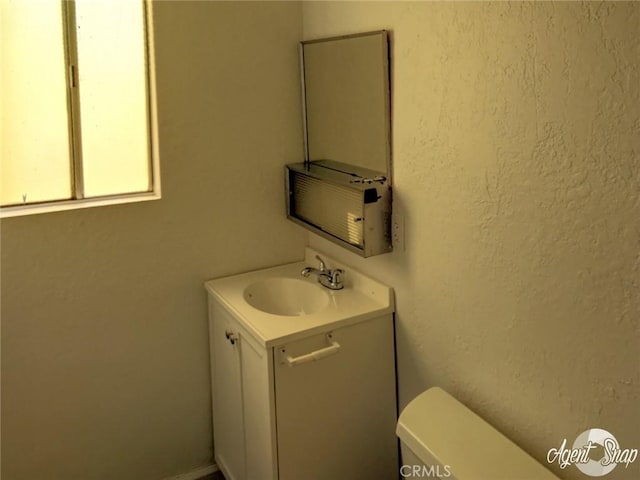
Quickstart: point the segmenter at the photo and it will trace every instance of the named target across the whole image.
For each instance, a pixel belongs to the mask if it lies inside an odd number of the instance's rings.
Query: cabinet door
[[[244,480],[245,472],[244,424],[243,413],[241,367],[240,359],[241,355],[238,329],[235,321],[221,306],[214,301],[210,301],[209,329],[211,356],[212,395],[214,443],[215,460],[228,480]]]
[[[398,477],[397,454],[394,349],[392,317],[386,316],[335,330],[329,340],[325,334],[316,335],[274,348],[278,458],[279,480],[347,480],[394,479]],[[327,352],[327,347],[332,354],[317,356],[317,361],[299,362],[290,367],[286,357],[308,359],[311,352]],[[340,346],[337,352],[330,342],[336,342]]]
[[[277,478],[277,459],[275,445],[275,417],[273,403],[272,371],[271,356],[264,348],[258,344],[247,334],[241,329],[240,334],[242,345],[241,366],[246,460],[245,464],[246,480],[272,480]]]

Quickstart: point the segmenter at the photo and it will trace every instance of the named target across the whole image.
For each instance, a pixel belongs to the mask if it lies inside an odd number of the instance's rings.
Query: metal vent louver
[[[364,256],[368,256],[391,251],[389,226],[390,222],[390,193],[388,185],[383,177],[366,174],[373,172],[361,172],[342,171],[347,167],[334,162],[323,162],[301,163],[287,166],[287,214],[289,219]]]

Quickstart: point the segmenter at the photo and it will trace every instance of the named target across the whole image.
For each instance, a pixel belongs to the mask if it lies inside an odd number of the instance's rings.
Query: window
[[[7,216],[130,201],[159,198],[158,160],[150,24],[151,2],[130,0],[0,0],[0,31],[2,67],[0,82],[0,203],[2,216]]]

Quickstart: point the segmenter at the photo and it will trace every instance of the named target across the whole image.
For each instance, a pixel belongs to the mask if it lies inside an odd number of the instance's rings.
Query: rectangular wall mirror
[[[287,214],[289,219],[363,256],[375,255],[391,251],[391,181],[389,46],[386,30],[301,42],[301,55],[305,152],[305,162],[287,166]]]
[[[378,172],[389,178],[391,172],[388,38],[386,30],[361,34],[302,42],[302,53],[305,133],[306,141],[306,160],[311,161],[329,160],[364,168]]]

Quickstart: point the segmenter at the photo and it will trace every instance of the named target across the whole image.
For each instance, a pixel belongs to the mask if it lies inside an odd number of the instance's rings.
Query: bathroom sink
[[[259,344],[267,348],[298,340],[356,323],[393,313],[394,309],[393,291],[389,287],[326,255],[306,246],[304,260],[296,262],[207,281],[205,285],[210,297],[210,308],[217,304],[232,314],[251,337]],[[343,270],[345,275],[340,277],[344,288],[334,290],[319,284],[316,266],[320,267],[317,256],[324,258],[325,268],[329,270]],[[309,278],[301,273],[312,267]]]
[[[302,279],[278,277],[271,277],[249,284],[244,291],[244,300],[253,307],[263,312],[274,315],[289,316],[301,316],[316,313],[328,306],[329,296],[321,286]]]

